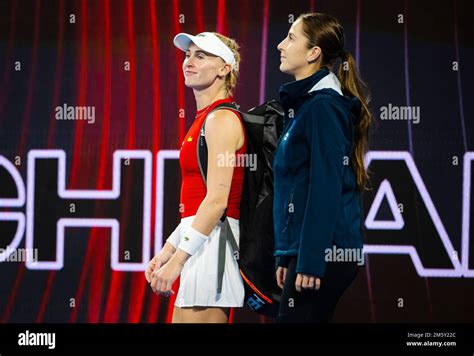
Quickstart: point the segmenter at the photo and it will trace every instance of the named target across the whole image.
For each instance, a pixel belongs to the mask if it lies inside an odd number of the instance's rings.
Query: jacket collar
[[[311,93],[318,90],[327,89],[332,89],[338,93],[339,95],[343,95],[341,88],[341,84],[336,75],[332,72],[329,73],[329,74],[324,77],[313,86],[307,93]]]
[[[326,68],[321,68],[315,73],[309,77],[299,80],[291,82],[284,84],[280,87],[280,101],[286,111],[292,109],[295,111],[299,109],[299,108],[305,100],[306,97],[311,95],[310,91],[314,90],[314,89],[320,81],[330,73]]]

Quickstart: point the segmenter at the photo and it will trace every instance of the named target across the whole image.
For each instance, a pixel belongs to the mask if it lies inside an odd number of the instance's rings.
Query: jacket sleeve
[[[333,235],[335,231],[337,219],[340,213],[344,167],[344,158],[347,142],[341,126],[341,122],[337,115],[345,115],[338,111],[337,106],[328,100],[317,100],[308,111],[312,114],[307,117],[306,128],[306,137],[310,152],[309,185],[301,233],[296,272],[320,277],[324,276],[326,265],[326,249],[332,248]]]
[[[276,256],[276,262],[277,267],[281,267],[288,268],[291,257],[291,256],[286,255]]]

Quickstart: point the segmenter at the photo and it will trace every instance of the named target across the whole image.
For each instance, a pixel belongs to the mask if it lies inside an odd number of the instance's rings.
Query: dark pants
[[[354,280],[359,269],[357,262],[328,262],[326,267],[325,276],[321,280],[320,290],[304,290],[297,292],[295,288],[296,275],[295,271],[296,267],[296,258],[292,258],[289,264],[281,297],[278,323],[321,323],[330,322],[334,313],[337,303],[344,292]]]

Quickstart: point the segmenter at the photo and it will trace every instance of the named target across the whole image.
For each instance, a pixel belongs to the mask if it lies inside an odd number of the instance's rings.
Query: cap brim
[[[234,57],[231,50],[220,40],[214,35],[214,38],[210,38],[205,36],[200,35],[194,36],[187,33],[178,33],[174,38],[173,42],[176,47],[185,52],[189,49],[189,46],[193,43],[204,52],[220,57],[227,63],[233,65],[234,61],[233,62]]]
[[[195,36],[185,33],[178,33],[174,38],[173,42],[175,46],[183,51],[187,51],[189,47]]]
[[[187,51],[191,43],[193,43],[202,50],[214,55],[213,50],[209,47],[209,43],[205,38],[197,36],[195,36],[185,33],[180,33],[175,36],[175,37],[173,42],[175,46],[185,52]]]

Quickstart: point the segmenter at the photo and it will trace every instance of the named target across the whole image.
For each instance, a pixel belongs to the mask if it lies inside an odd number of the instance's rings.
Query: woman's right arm
[[[145,276],[148,283],[151,283],[152,279],[152,275],[153,271],[158,270],[171,258],[176,251],[176,249],[180,241],[180,223],[168,238],[165,244],[159,253],[155,256],[152,259],[149,263],[145,272]]]

